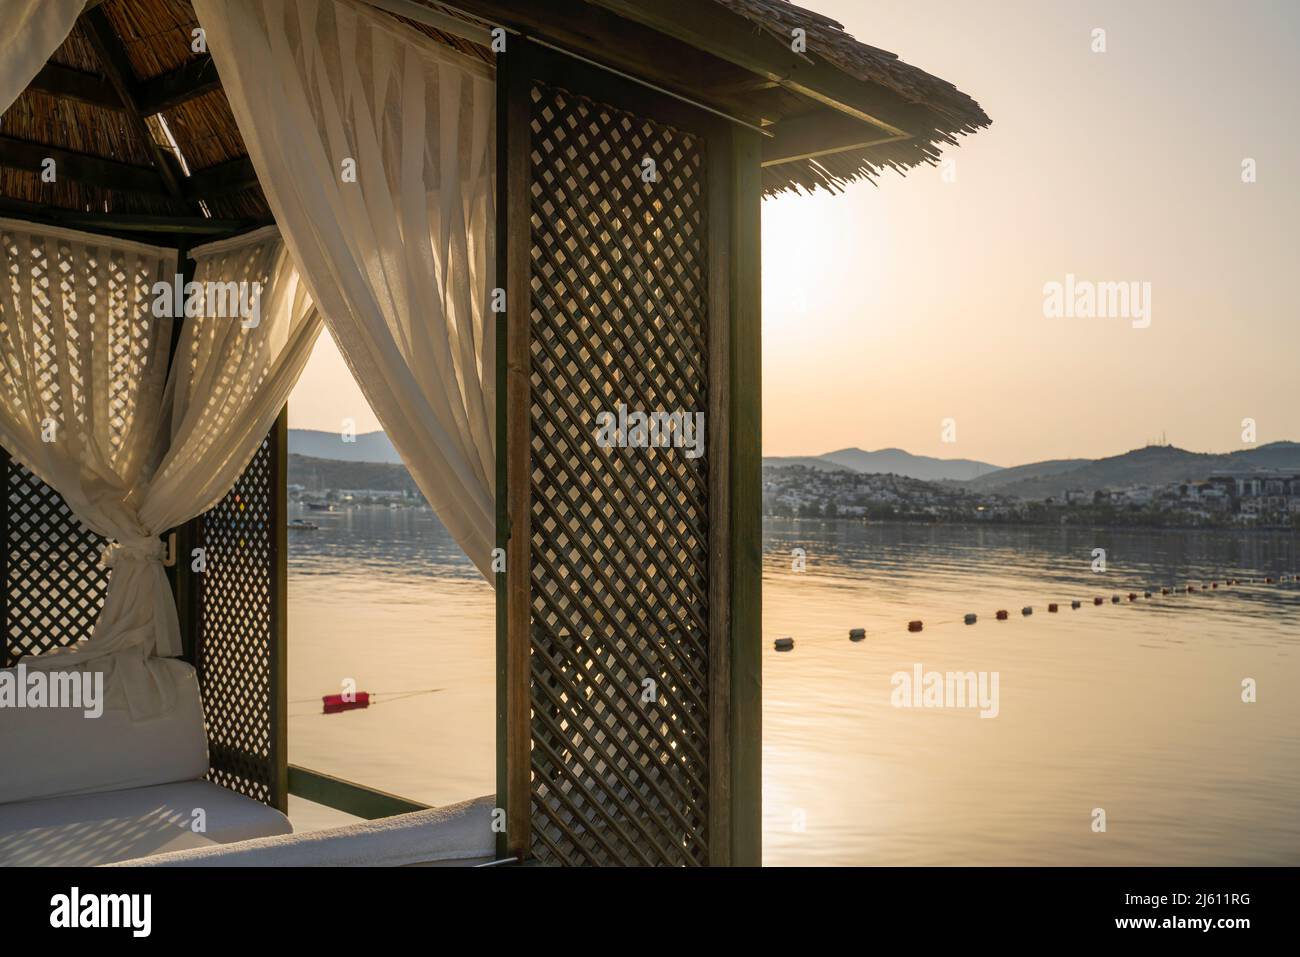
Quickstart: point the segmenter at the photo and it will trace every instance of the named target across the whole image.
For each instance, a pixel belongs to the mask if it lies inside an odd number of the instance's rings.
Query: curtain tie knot
[[[166,557],[166,545],[158,538],[142,537],[128,539],[124,541],[111,541],[101,553],[101,564],[107,568],[114,568],[121,562],[126,560],[162,562]]]

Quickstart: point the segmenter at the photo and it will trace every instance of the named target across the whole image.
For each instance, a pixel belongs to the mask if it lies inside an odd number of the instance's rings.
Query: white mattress
[[[451,865],[491,861],[495,853],[495,835],[492,830],[495,796],[485,796],[471,801],[318,831],[266,838],[227,847],[207,846],[122,862],[116,866],[294,867],[315,866],[370,866]]]
[[[0,805],[0,866],[89,866],[126,860],[164,852],[204,847],[293,832],[288,819],[279,811],[206,781],[188,781],[156,786],[52,798]],[[195,809],[202,809],[206,817],[206,833],[196,833],[192,828]]]

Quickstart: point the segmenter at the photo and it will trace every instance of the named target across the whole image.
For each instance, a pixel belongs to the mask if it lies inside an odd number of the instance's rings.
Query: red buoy
[[[996,619],[1000,621],[1007,620],[1008,618],[1008,614],[1007,610],[998,610],[996,613]]]
[[[1094,605],[1102,605],[1105,600],[1101,597],[1094,597]]]
[[[1048,603],[1048,613],[1054,613],[1058,612],[1058,603]]]
[[[330,714],[351,710],[368,708],[370,701],[370,695],[366,692],[357,692],[350,696],[339,694],[327,695],[323,696],[323,713]]]
[[[908,627],[909,632],[922,632],[923,624],[921,620],[914,620],[909,622]]]

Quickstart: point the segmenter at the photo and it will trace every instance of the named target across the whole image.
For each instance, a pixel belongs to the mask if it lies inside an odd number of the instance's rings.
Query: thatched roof
[[[269,221],[270,215],[210,56],[191,51],[192,31],[199,25],[189,0],[105,0],[91,4],[37,79],[0,118],[0,214],[29,215],[77,226],[89,213],[134,215],[143,228],[231,232]],[[978,104],[949,84],[851,37],[835,22],[782,0],[708,0],[707,9],[741,28],[746,44],[761,36],[758,55],[789,53],[790,30],[800,26],[808,32],[808,54],[797,59],[824,71],[802,86],[786,77],[787,67],[765,71],[716,46],[716,30],[685,34],[654,22],[668,0],[458,0],[453,8],[434,0],[416,0],[421,6],[478,28],[498,22],[546,36],[599,60],[610,54],[591,25],[598,14],[620,29],[639,30],[649,49],[663,51],[661,84],[773,132],[764,168],[764,192],[839,186],[891,166],[901,169],[937,159],[939,148],[990,123]],[[888,136],[858,117],[835,111],[833,99],[808,88],[829,77],[849,81],[851,99],[858,95],[907,121],[906,137]],[[491,62],[493,54],[458,31],[412,23],[432,39]],[[40,181],[40,161],[49,154],[58,158],[60,175],[54,184]],[[718,83],[683,82],[681,76],[719,78]],[[839,143],[820,134],[839,125]]]
[[[903,61],[896,54],[860,42],[847,33],[840,23],[784,0],[712,0],[748,20],[783,44],[788,44],[793,28],[803,28],[807,35],[807,48],[856,80],[888,89],[903,101],[923,107],[931,118],[928,128],[914,130],[912,138],[865,149],[825,155],[796,164],[783,164],[765,169],[765,186],[770,193],[797,187],[812,189],[820,186],[834,190],[846,182],[865,177],[872,178],[884,167],[902,171],[922,163],[934,164],[943,145],[956,145],[958,135],[968,135],[992,124],[980,104],[952,84]]]

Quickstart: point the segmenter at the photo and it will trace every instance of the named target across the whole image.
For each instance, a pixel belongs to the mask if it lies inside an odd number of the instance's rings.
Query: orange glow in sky
[[[1300,139],[1292,101],[1300,82],[1300,5],[1288,3],[1167,2],[1070,4],[1015,0],[980,5],[959,0],[818,0],[815,6],[860,38],[951,82],[980,101],[994,125],[944,153],[956,166],[918,169],[851,186],[844,195],[784,196],[763,203],[764,452],[769,455],[816,454],[847,446],[904,448],[914,453],[1011,465],[1043,459],[1117,454],[1160,437],[1197,452],[1240,449],[1243,417],[1257,420],[1259,443],[1300,438],[1296,366],[1300,358],[1300,317],[1295,288],[1300,195]],[[325,335],[289,406],[293,426],[337,430],[346,416],[363,432],[378,427]],[[1070,274],[1087,281],[1151,283],[1151,324],[1141,329],[1125,318],[1047,318],[1043,287]],[[1258,181],[1242,183],[1242,161],[1256,160]],[[1090,50],[1095,28],[1106,29],[1107,52]],[[954,419],[957,442],[942,442],[943,420]]]

